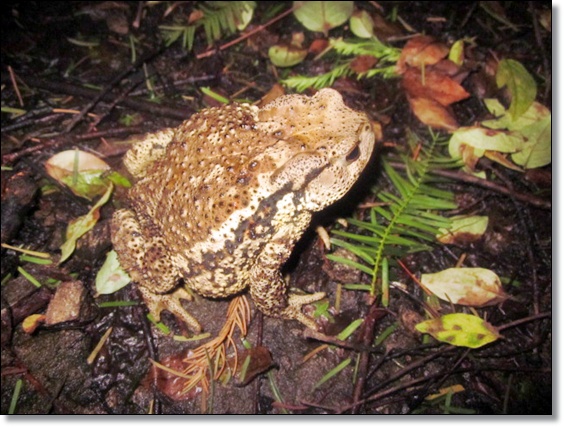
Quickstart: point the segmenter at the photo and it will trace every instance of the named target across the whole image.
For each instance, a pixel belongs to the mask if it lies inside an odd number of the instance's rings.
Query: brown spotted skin
[[[129,192],[129,209],[117,210],[112,221],[112,240],[122,265],[139,285],[147,305],[157,319],[162,309],[169,310],[186,322],[193,330],[200,330],[200,324],[183,309],[178,299],[190,299],[189,294],[179,284],[182,278],[187,287],[204,296],[214,298],[231,296],[248,288],[257,307],[267,315],[298,320],[309,327],[315,328],[315,322],[301,312],[301,307],[324,297],[323,293],[308,295],[289,294],[279,270],[288,258],[296,242],[308,226],[313,212],[320,210],[341,198],[355,182],[369,160],[374,144],[374,134],[367,116],[345,106],[339,93],[331,89],[323,89],[314,96],[286,95],[261,108],[245,104],[237,104],[200,111],[175,129],[167,129],[147,136],[128,151],[124,161],[129,171],[140,180]]]

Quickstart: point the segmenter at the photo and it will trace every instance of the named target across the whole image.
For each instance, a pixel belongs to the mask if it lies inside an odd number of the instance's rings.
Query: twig
[[[369,347],[373,341],[374,337],[374,328],[376,321],[382,317],[386,312],[373,303],[370,307],[369,311],[364,320],[361,331],[361,342],[364,347]],[[367,378],[368,368],[370,360],[370,353],[366,351],[362,351],[359,356],[360,358],[353,393],[353,402],[358,402],[361,398]],[[358,412],[360,405],[356,405],[350,410],[353,414]]]
[[[72,142],[68,137],[63,136],[59,138],[41,142],[40,144],[29,147],[16,152],[7,154],[2,156],[2,164],[11,163],[20,158],[41,150],[57,148],[66,144],[76,143],[78,141],[86,141],[94,139],[107,137],[111,138],[143,133],[145,129],[138,127],[124,127],[105,130],[106,131],[93,132],[81,135],[73,136]]]
[[[8,66],[8,68],[12,85],[17,96],[19,103],[19,104],[22,108],[24,105],[22,97],[18,87],[15,75],[11,66]]]
[[[101,95],[101,91],[61,82],[46,81],[42,79],[29,75],[25,76],[18,76],[29,85],[40,89],[44,89],[53,92],[63,93],[75,96],[90,98],[97,98]],[[194,113],[194,110],[183,107],[166,106],[147,101],[137,99],[127,98],[122,101],[121,104],[135,110],[149,112],[161,116],[180,120],[184,120]],[[108,92],[102,94],[101,100],[111,102],[119,96]]]
[[[507,329],[526,323],[533,321],[552,317],[552,313],[548,312],[544,312],[538,314],[520,319],[501,326],[497,327],[498,331],[504,330]]]
[[[108,95],[110,91],[128,75],[139,68],[142,64],[151,60],[164,51],[164,47],[154,52],[151,52],[138,59],[135,63],[120,73],[113,79],[106,86],[102,91],[97,94],[95,98],[91,101],[82,109],[80,114],[75,117],[67,126],[65,130],[66,133],[70,132],[78,122],[82,120],[86,114],[92,110],[98,103]]]

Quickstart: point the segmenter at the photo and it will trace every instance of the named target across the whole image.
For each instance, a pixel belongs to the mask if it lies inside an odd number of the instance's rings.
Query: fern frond
[[[398,60],[401,53],[401,49],[395,48],[384,44],[375,37],[371,39],[353,40],[345,40],[341,38],[334,39],[330,39],[329,46],[341,55],[350,56],[368,55],[379,59],[381,63],[395,64]]]
[[[356,74],[357,79],[374,77],[376,75],[381,75],[385,78],[390,78],[396,76],[395,65],[401,52],[400,50],[383,44],[378,39],[374,38],[369,40],[347,41],[340,39],[330,39],[328,51],[333,50],[339,55],[344,56],[352,56],[367,55],[375,57],[378,59],[377,67],[359,73],[355,72],[351,66],[353,59],[349,59],[336,66],[329,72],[316,76],[292,76],[281,81],[284,85],[297,91],[302,92],[310,88],[320,89],[324,87],[328,87],[332,85],[336,79]]]
[[[369,268],[372,277],[370,290],[373,296],[376,292],[376,286],[383,263],[411,253],[430,250],[435,240],[440,228],[447,228],[451,221],[437,212],[455,209],[457,207],[452,193],[434,186],[429,171],[446,164],[436,152],[439,141],[437,137],[433,137],[430,144],[420,150],[418,161],[404,157],[405,174],[401,174],[392,167],[388,161],[383,161],[384,171],[393,187],[393,191],[380,191],[377,196],[381,203],[371,209],[369,221],[349,219],[349,223],[364,231],[365,234],[356,234],[334,229],[333,234],[347,239],[331,238],[332,243],[348,250],[354,254],[364,263],[361,271],[366,272]],[[359,264],[355,261],[347,261],[348,265]],[[342,262],[338,257],[333,259]]]
[[[292,76],[282,80],[281,83],[299,92],[302,92],[310,88],[320,89],[322,88],[331,86],[338,78],[347,76],[352,74],[353,72],[350,66],[350,61],[348,61],[335,67],[327,73],[316,76],[301,76],[303,75]]]
[[[225,35],[230,35],[243,28],[247,25],[251,18],[256,5],[255,1],[208,1],[200,5],[199,9],[202,13],[202,17],[189,25],[160,26],[165,42],[168,47],[182,37],[182,45],[188,52],[192,50],[195,34],[198,28],[203,27],[208,46],[212,46],[214,42],[220,39]]]

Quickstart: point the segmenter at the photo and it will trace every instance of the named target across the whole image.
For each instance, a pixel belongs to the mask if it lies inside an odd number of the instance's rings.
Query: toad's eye
[[[360,156],[360,149],[358,145],[357,145],[348,153],[346,157],[346,161],[350,163],[355,162]]]

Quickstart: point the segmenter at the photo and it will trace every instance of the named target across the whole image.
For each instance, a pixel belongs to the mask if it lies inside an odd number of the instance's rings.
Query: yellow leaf
[[[495,341],[501,337],[497,329],[480,317],[463,313],[446,314],[439,318],[428,320],[418,324],[414,327],[420,332],[429,334],[438,340],[456,346],[472,348],[478,348]]]
[[[32,334],[36,329],[40,325],[45,322],[46,316],[43,314],[34,314],[29,316],[28,316],[24,319],[22,323],[22,327],[25,333],[30,334]]]

